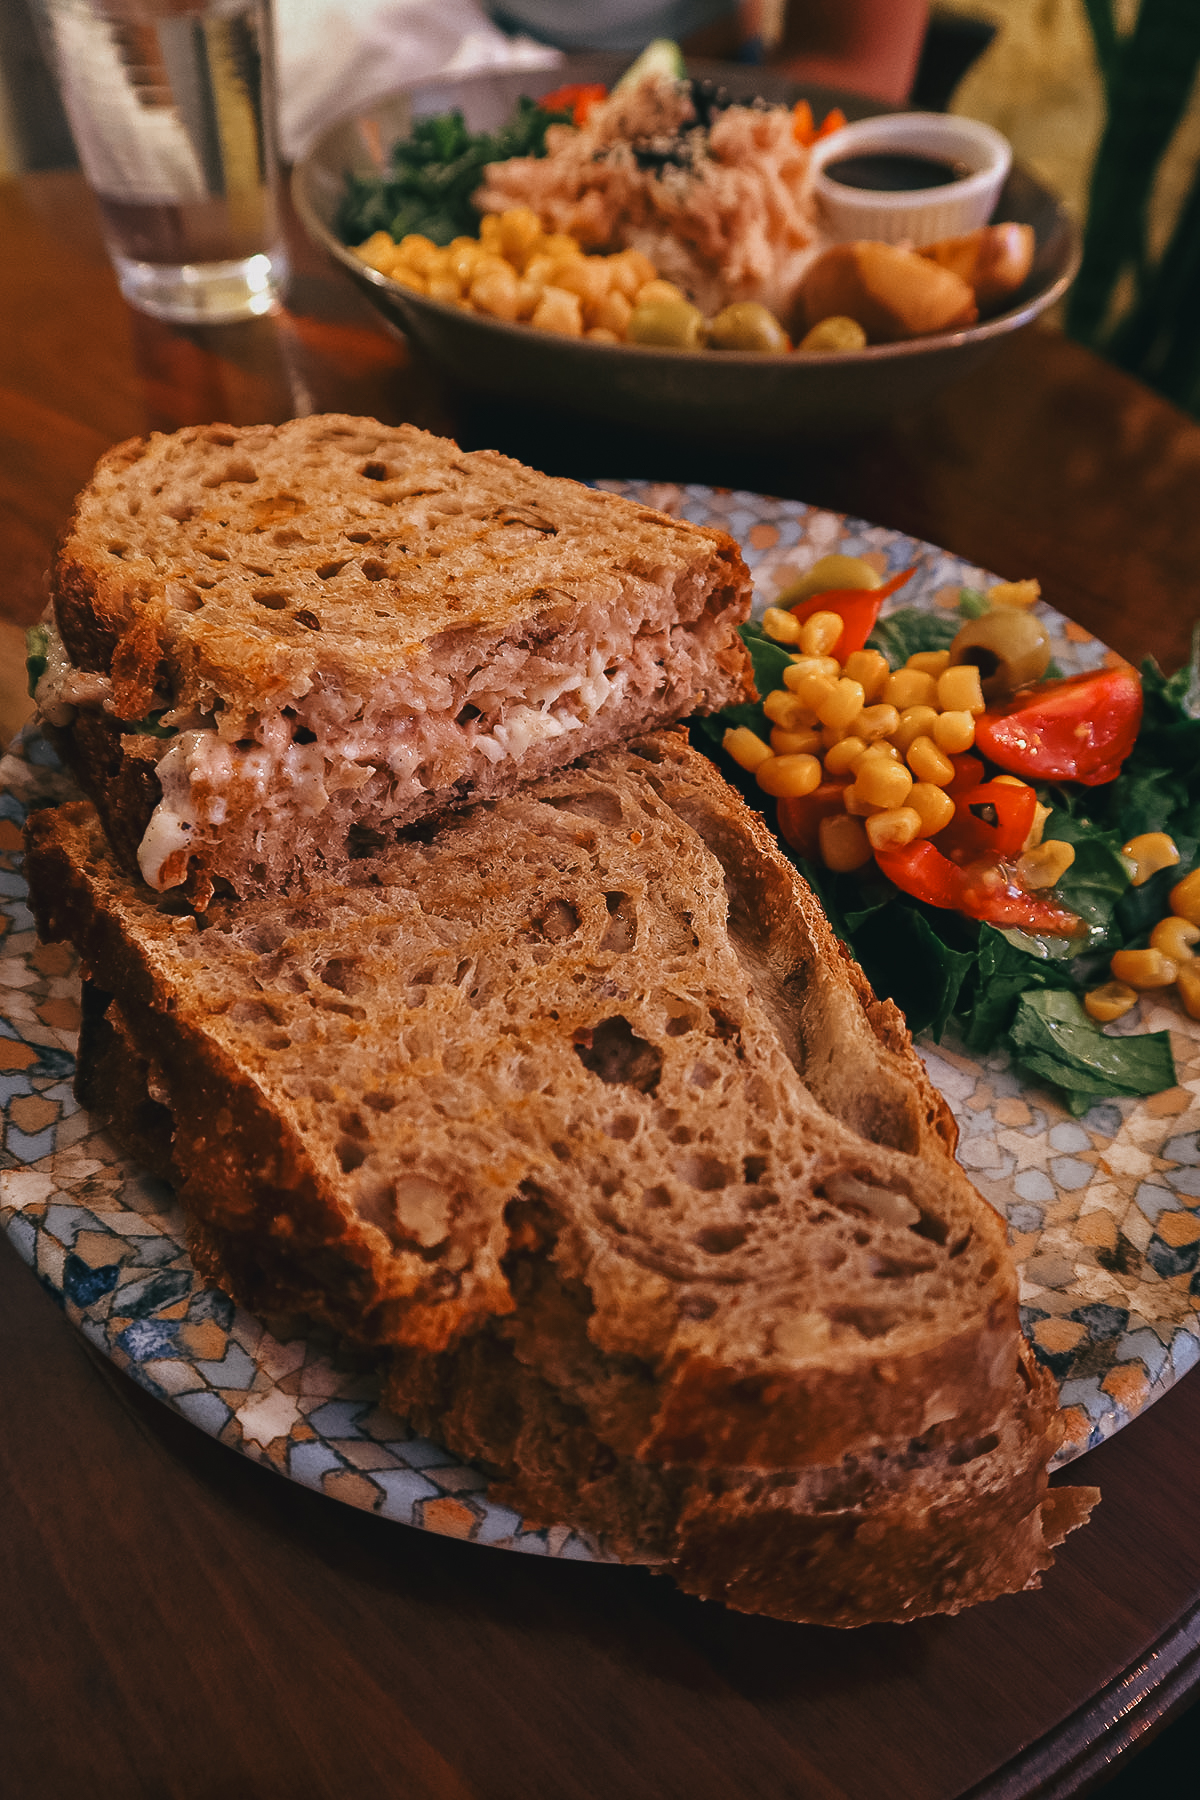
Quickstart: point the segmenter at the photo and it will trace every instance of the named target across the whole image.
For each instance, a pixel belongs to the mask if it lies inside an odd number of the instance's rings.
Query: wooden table
[[[214,1444],[92,1358],[6,1244],[0,1250],[0,1787],[23,1800],[59,1800],[77,1786],[101,1799],[340,1800],[353,1793],[456,1800],[644,1800],[804,1796],[806,1800],[1000,1800],[1085,1793],[1119,1755],[1189,1698],[1200,1675],[1200,1377],[1191,1377],[1070,1474],[1104,1490],[1096,1522],[1068,1542],[1042,1589],[953,1619],[839,1634],[735,1615],[684,1597],[646,1572],[539,1561],[411,1532],[294,1487]],[[1009,577],[1037,572],[1049,600],[1133,657],[1150,650],[1171,667],[1184,657],[1200,567],[1200,428],[1080,349],[1048,333],[1026,333],[930,408],[868,438],[748,456],[457,404],[380,328],[340,275],[300,252],[289,312],[256,324],[185,333],[131,314],[118,295],[78,176],[36,175],[0,187],[0,530],[4,664],[15,671],[17,628],[40,614],[52,541],[99,452],[123,436],[213,419],[243,424],[328,408],[412,420],[523,455],[554,472],[705,480],[802,497],[926,537]]]

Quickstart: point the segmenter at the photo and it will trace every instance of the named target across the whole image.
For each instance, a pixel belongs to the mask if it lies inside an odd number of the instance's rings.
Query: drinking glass
[[[39,16],[83,171],[99,203],[105,239],[122,291],[131,305],[158,317],[189,324],[222,322],[260,315],[273,307],[285,269],[278,215],[271,0],[38,0]]]

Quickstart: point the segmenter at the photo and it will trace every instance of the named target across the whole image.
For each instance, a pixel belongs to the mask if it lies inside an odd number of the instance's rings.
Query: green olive
[[[726,306],[710,323],[708,333],[710,346],[717,349],[755,353],[782,354],[790,351],[790,341],[778,319],[764,306],[757,302],[743,301]]]
[[[816,323],[801,340],[797,347],[800,353],[819,354],[861,350],[867,343],[867,333],[857,321],[847,316],[832,315]]]
[[[629,320],[626,332],[627,341],[648,345],[687,349],[702,349],[706,341],[706,325],[701,311],[685,299],[675,300],[656,300],[636,308]]]
[[[861,558],[833,552],[821,558],[799,579],[782,590],[771,603],[776,607],[788,608],[818,593],[846,589],[867,590],[881,586],[882,577],[872,566]]]
[[[1000,606],[964,624],[951,645],[951,664],[973,664],[979,669],[983,694],[988,700],[1006,697],[1024,686],[1042,678],[1050,662],[1050,641],[1046,629],[1034,614],[1008,606]]]

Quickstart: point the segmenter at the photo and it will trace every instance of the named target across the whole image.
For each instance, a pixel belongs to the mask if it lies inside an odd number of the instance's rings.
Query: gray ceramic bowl
[[[381,173],[392,143],[409,132],[414,118],[459,107],[472,130],[495,129],[510,115],[521,93],[536,97],[568,80],[613,79],[623,65],[612,58],[580,57],[549,71],[482,74],[413,87],[329,128],[293,172],[293,196],[306,230],[338,260],[376,308],[460,388],[632,426],[754,441],[870,425],[913,408],[981,362],[1005,336],[1034,320],[1063,294],[1079,265],[1078,234],[1063,207],[1025,170],[1013,168],[994,216],[1033,225],[1037,246],[1031,275],[1008,310],[974,326],[938,336],[821,357],[765,356],[592,343],[498,321],[417,295],[365,266],[338,237],[335,224],[347,172]],[[761,70],[694,64],[696,74],[717,74],[736,96],[792,102],[803,91]],[[807,89],[818,115],[837,98],[853,117],[881,109]]]

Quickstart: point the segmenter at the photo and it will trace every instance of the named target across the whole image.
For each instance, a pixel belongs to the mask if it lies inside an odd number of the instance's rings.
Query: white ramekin
[[[979,121],[938,113],[911,112],[879,115],[852,122],[815,143],[812,152],[815,195],[829,233],[839,240],[870,239],[893,243],[908,242],[918,246],[965,233],[990,220],[1011,165],[1011,147],[1001,133]],[[927,189],[891,192],[851,188],[825,176],[825,165],[844,156],[890,152],[928,156],[963,165],[969,172],[953,182]]]

